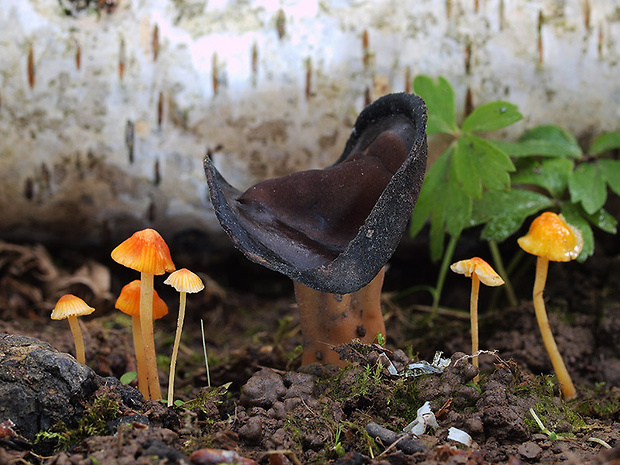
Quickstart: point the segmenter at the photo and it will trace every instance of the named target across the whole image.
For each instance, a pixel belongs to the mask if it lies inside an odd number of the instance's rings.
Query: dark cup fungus
[[[303,364],[318,361],[325,363],[338,363],[338,355],[329,349],[333,346],[358,338],[364,342],[372,342],[379,333],[385,333],[379,300],[383,279],[383,267],[395,250],[405,230],[422,185],[426,163],[426,109],[422,98],[408,94],[389,94],[377,100],[360,113],[343,153],[334,164],[322,170],[308,170],[261,182],[242,193],[228,184],[215,167],[210,157],[205,158],[204,165],[212,203],[219,221],[236,246],[251,260],[284,274],[293,279],[300,312],[304,347]]]

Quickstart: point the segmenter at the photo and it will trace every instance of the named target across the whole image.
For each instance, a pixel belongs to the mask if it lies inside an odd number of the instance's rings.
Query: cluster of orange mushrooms
[[[154,229],[146,229],[138,232],[115,248],[111,255],[115,261],[141,273],[140,280],[136,280],[124,286],[116,303],[118,309],[132,316],[134,344],[138,374],[138,387],[146,399],[161,399],[153,335],[153,321],[164,316],[168,311],[167,306],[153,289],[154,276],[172,272],[164,282],[174,287],[180,294],[180,302],[177,328],[171,360],[167,405],[172,405],[174,389],[174,375],[185,310],[186,294],[200,291],[205,287],[198,276],[186,269],[177,270],[171,258],[169,249],[162,237]],[[527,234],[517,240],[523,250],[538,257],[533,295],[535,312],[544,343],[561,386],[564,397],[569,400],[575,397],[576,391],[553,337],[546,314],[543,295],[549,261],[567,261],[577,258],[584,246],[580,231],[567,223],[561,215],[545,212],[533,221]],[[498,286],[505,283],[488,263],[478,257],[453,263],[451,270],[472,278],[471,301],[470,305],[473,364],[478,365],[478,332],[477,307],[480,282],[489,286]],[[60,299],[52,314],[52,319],[68,318],[75,341],[77,359],[84,364],[84,347],[77,316],[91,314],[95,310],[76,296],[66,295]],[[375,298],[380,292],[383,273],[383,268],[374,280],[360,291],[346,296],[331,296],[339,303],[344,300],[352,308],[380,308],[379,299]],[[306,328],[304,338],[309,340],[310,347],[306,347],[302,363],[312,363],[317,344],[337,345],[362,336],[354,331],[329,333],[318,337]],[[301,321],[311,320],[326,330],[333,324],[333,318],[322,319],[314,312],[316,291],[298,285],[295,289],[301,313]],[[384,334],[384,326],[382,321],[364,322],[370,329],[370,337],[374,338],[378,332]],[[330,307],[329,295],[319,293],[322,297],[320,307]],[[321,363],[340,363],[335,355],[326,357]],[[370,312],[374,317],[376,313],[366,311],[366,318]]]
[[[116,262],[141,273],[140,278],[124,286],[116,303],[116,308],[132,317],[133,338],[138,377],[138,388],[146,399],[158,399],[162,398],[156,361],[153,331],[153,321],[162,317],[168,313],[168,307],[154,289],[154,276],[171,273],[163,283],[173,286],[180,294],[180,301],[176,332],[171,361],[167,403],[169,407],[173,403],[175,370],[184,319],[187,293],[195,293],[204,289],[204,284],[198,276],[185,268],[177,270],[171,258],[169,248],[159,233],[152,229],[146,229],[135,233],[112,251],[111,256]],[[75,343],[77,360],[85,364],[84,344],[77,317],[92,313],[95,308],[89,307],[81,298],[68,294],[60,298],[52,314],[51,319],[61,319],[68,318]]]

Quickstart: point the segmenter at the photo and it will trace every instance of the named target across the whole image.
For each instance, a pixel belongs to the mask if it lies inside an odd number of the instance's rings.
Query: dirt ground
[[[292,287],[289,280],[245,261],[236,251],[212,250],[192,255],[196,243],[184,238],[170,246],[178,267],[186,266],[201,275],[207,287],[202,293],[188,296],[188,307],[176,375],[175,406],[168,409],[162,402],[145,402],[131,408],[113,392],[100,389],[84,402],[75,424],[55,425],[49,434],[27,439],[16,425],[0,424],[0,463],[99,464],[147,463],[394,464],[520,464],[525,463],[620,464],[620,247],[616,237],[603,237],[597,245],[597,254],[584,263],[551,264],[545,296],[554,335],[578,390],[577,400],[564,402],[539,334],[530,299],[534,263],[524,256],[513,275],[519,305],[511,308],[501,291],[481,289],[480,347],[490,353],[480,357],[481,375],[477,385],[473,380],[477,371],[466,354],[470,347],[468,309],[470,282],[461,276],[448,276],[439,314],[429,319],[429,297],[422,292],[407,292],[413,285],[434,284],[438,266],[428,262],[425,242],[406,240],[394,256],[386,275],[383,302],[388,338],[383,346],[349,345],[338,350],[353,363],[346,369],[316,365],[300,367],[301,341]],[[110,261],[105,250],[71,250],[50,246],[0,243],[0,333],[31,336],[49,344],[59,352],[75,353],[68,323],[48,320],[57,297],[68,291],[80,296],[98,310],[83,320],[87,363],[100,377],[118,377],[135,370],[130,319],[113,308],[121,286],[138,277]],[[178,296],[156,277],[155,288],[169,305],[170,313],[156,324],[156,344],[163,393],[167,392],[168,369],[176,322]],[[438,422],[417,437],[403,433],[426,401]],[[408,365],[424,360],[431,362],[439,350],[451,365],[436,364],[425,374],[414,376]],[[489,253],[466,240],[454,259]],[[467,432],[472,441],[466,445],[451,439],[451,427]],[[204,323],[211,387],[207,381],[200,321]],[[501,251],[508,256],[516,252],[508,247]]]

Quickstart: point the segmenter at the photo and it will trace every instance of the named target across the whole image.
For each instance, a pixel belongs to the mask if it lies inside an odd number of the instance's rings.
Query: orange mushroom
[[[169,249],[166,243],[159,233],[152,229],[145,229],[135,233],[128,239],[123,242],[112,251],[111,256],[116,262],[141,273],[141,290],[140,305],[141,331],[144,348],[147,377],[151,399],[161,399],[161,392],[157,367],[153,333],[153,282],[155,274],[159,275],[176,270],[171,258]]]
[[[476,354],[479,348],[478,333],[478,302],[479,286],[480,282],[488,286],[493,287],[503,285],[504,281],[486,261],[478,257],[474,257],[470,259],[457,262],[451,265],[451,270],[456,273],[465,275],[467,277],[472,277],[472,284],[470,300],[470,315],[472,343],[472,353],[474,356],[472,360],[473,365],[477,367],[479,366],[478,358]],[[474,383],[480,379],[478,375],[474,379]]]
[[[139,280],[135,280],[123,287],[114,307],[132,317],[132,326],[134,349],[136,358],[138,377],[138,387],[143,396],[147,399],[149,398],[149,391],[145,358],[141,329],[140,308],[140,291],[141,285]],[[168,308],[165,302],[159,296],[155,290],[153,296],[153,319],[160,319],[168,313]]]
[[[76,352],[76,358],[80,363],[85,364],[85,352],[82,332],[77,317],[90,314],[96,310],[89,306],[80,298],[71,294],[66,294],[59,299],[51,315],[51,319],[55,320],[68,319],[74,341]]]
[[[174,379],[177,359],[184,319],[186,303],[186,293],[198,293],[203,290],[205,286],[201,279],[197,275],[185,268],[183,268],[172,273],[163,283],[173,286],[180,294],[180,299],[178,319],[170,367],[167,405],[172,407],[174,391]]]
[[[543,295],[547,274],[549,260],[556,261],[569,261],[578,257],[583,247],[583,239],[579,229],[567,223],[563,216],[550,212],[545,212],[533,221],[526,235],[518,239],[518,244],[524,251],[537,256],[536,274],[533,292],[533,302],[538,323],[545,347],[548,353],[562,390],[565,399],[570,400],[576,396],[576,390],[555,342],[549,323],[546,312]]]

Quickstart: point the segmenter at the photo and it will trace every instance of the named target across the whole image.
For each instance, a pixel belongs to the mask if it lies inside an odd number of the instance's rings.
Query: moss
[[[78,422],[77,427],[72,429],[67,427],[63,422],[59,422],[47,431],[43,431],[38,434],[35,440],[36,444],[45,443],[57,450],[65,450],[77,444],[88,437],[98,436],[107,434],[107,423],[117,418],[118,412],[118,406],[116,401],[107,395],[103,395],[96,398],[91,404],[87,406],[82,417]]]
[[[515,389],[515,393],[521,397],[530,397],[535,400],[535,406],[532,408],[545,427],[550,431],[555,434],[556,430],[562,434],[556,435],[559,439],[563,436],[570,436],[574,433],[589,429],[589,427],[575,406],[575,402],[567,403],[562,401],[558,394],[558,388],[555,378],[549,375],[534,377],[524,383],[519,384]],[[531,431],[537,433],[541,431],[540,427],[528,412],[525,414],[524,421]]]

